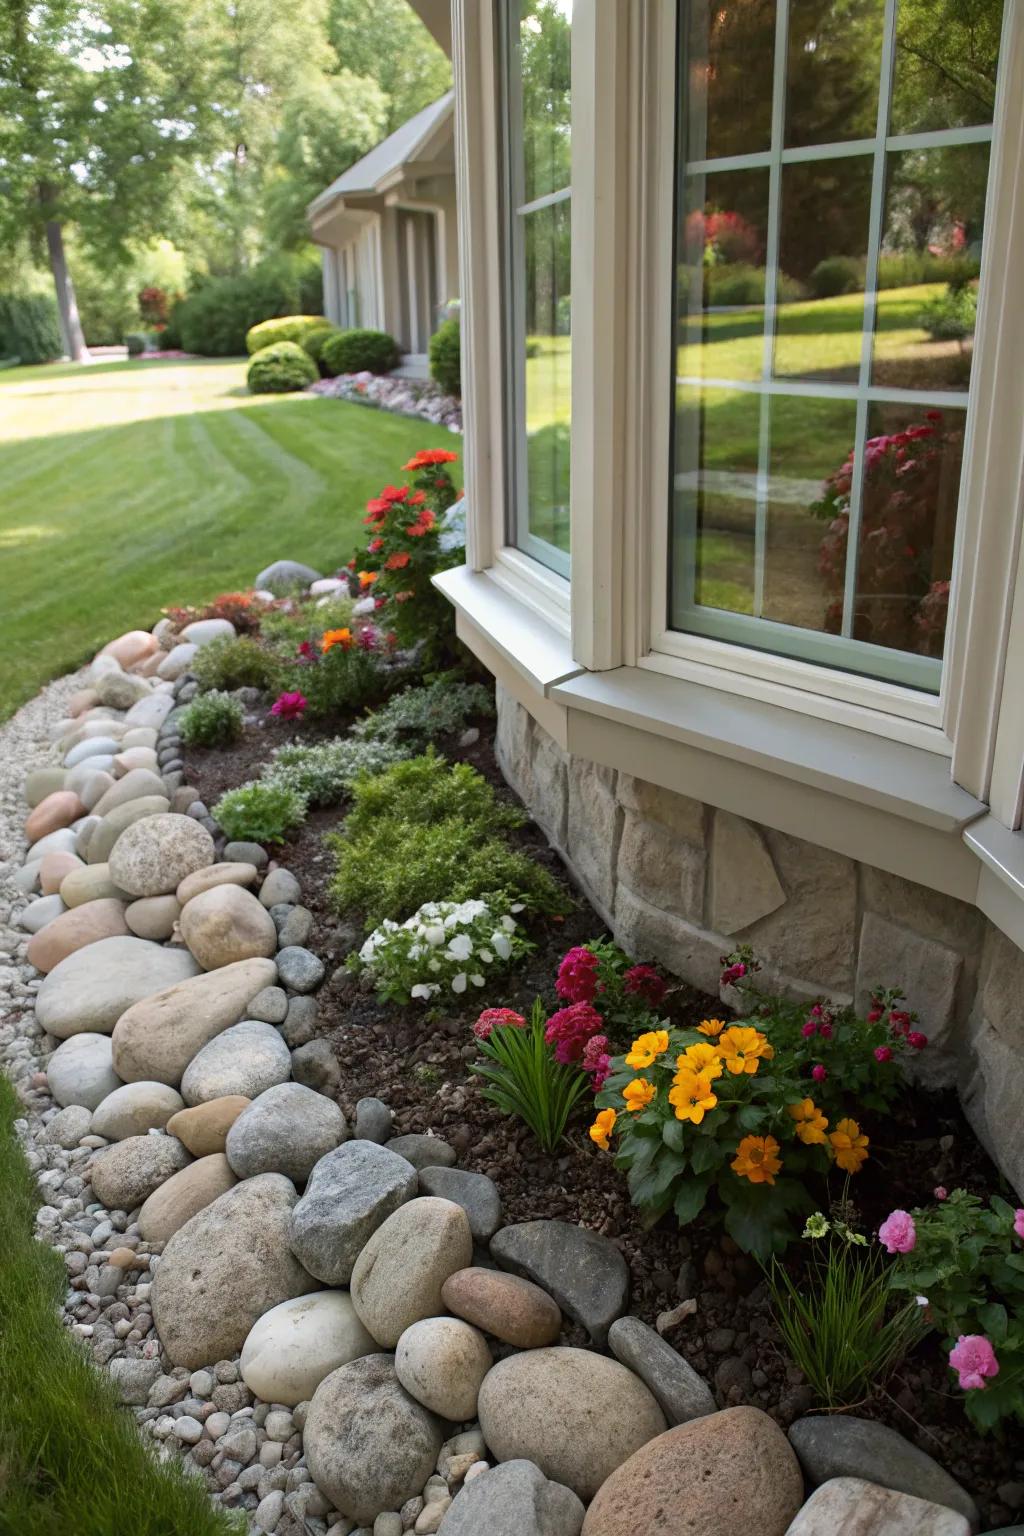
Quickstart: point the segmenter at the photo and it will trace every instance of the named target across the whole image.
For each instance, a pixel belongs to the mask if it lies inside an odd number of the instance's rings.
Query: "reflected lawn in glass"
[[[760,400],[754,395],[727,390],[700,390],[692,386],[677,392],[675,475],[674,538],[684,548],[692,544],[694,566],[692,598],[698,605],[742,613],[753,612],[754,574],[754,541]],[[688,596],[684,581],[673,596],[685,605]]]
[[[571,396],[571,339],[567,336],[531,336],[527,338],[527,356],[525,364],[526,391],[527,471],[530,490],[529,532],[565,552],[569,551],[569,483]]]

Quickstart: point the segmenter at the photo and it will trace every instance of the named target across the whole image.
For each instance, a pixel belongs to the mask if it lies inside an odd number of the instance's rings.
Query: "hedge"
[[[382,331],[361,329],[342,330],[326,342],[321,350],[321,364],[330,377],[366,371],[377,374],[385,374],[397,367],[400,360],[400,352],[397,344],[391,336]]]
[[[0,295],[0,358],[17,359],[23,364],[44,362],[64,355],[55,300],[47,295]]]
[[[460,324],[457,318],[450,318],[442,323],[431,338],[429,345],[429,360],[431,377],[447,395],[461,398]]]
[[[317,366],[304,350],[295,342],[282,341],[260,349],[249,364],[247,379],[249,389],[254,393],[273,393],[298,391],[319,378]]]
[[[312,332],[324,329],[329,323],[324,316],[300,315],[289,315],[264,321],[252,327],[246,335],[246,347],[249,354],[253,355],[262,349],[277,342],[290,341],[302,345],[306,336]]]
[[[319,303],[319,275],[300,259],[273,258],[241,275],[208,279],[182,304],[172,311],[172,325],[182,347],[189,352],[210,356],[245,356],[247,332],[262,322],[276,318],[314,313]],[[316,299],[316,306],[304,308],[303,299]]]

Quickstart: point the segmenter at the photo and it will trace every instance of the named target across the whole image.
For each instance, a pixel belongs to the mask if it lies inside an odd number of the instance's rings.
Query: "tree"
[[[450,62],[405,0],[329,0],[328,32],[341,68],[355,76],[375,80],[387,99],[387,117],[384,132],[389,134],[414,114],[440,97],[452,86]]]

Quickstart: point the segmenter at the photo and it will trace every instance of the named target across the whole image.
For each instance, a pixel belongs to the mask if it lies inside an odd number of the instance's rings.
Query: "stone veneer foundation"
[[[638,959],[654,959],[695,986],[728,1002],[735,999],[720,987],[721,956],[741,942],[750,944],[762,962],[762,984],[796,997],[828,996],[864,1009],[875,986],[901,986],[931,1043],[915,1064],[921,1082],[932,1087],[956,1086],[972,1126],[1016,1189],[1024,1196],[1024,1142],[1018,1133],[1024,1107],[1024,954],[979,912],[964,902],[707,804],[565,752],[499,683],[497,753],[502,770],[626,952]]]

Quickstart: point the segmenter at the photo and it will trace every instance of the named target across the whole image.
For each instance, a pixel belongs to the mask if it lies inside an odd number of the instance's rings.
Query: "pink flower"
[[[602,1088],[610,1073],[611,1065],[611,1057],[609,1053],[609,1041],[605,1035],[594,1035],[587,1041],[582,1054],[581,1063],[582,1069],[591,1075],[593,1091],[597,1093]]]
[[[270,714],[283,719],[297,719],[301,717],[307,706],[308,701],[301,692],[285,692],[280,695],[270,709]]]
[[[579,1061],[587,1042],[602,1030],[603,1024],[601,1017],[589,1002],[584,1001],[575,1003],[554,1013],[549,1019],[545,1033],[546,1042],[555,1047],[554,1053],[557,1061],[564,1064]]]
[[[964,1390],[976,1390],[985,1388],[985,1379],[996,1376],[999,1371],[999,1364],[991,1342],[983,1335],[961,1335],[949,1355],[949,1366],[958,1373],[960,1387]]]
[[[948,1192],[945,1187],[940,1185],[935,1187],[933,1191],[933,1195],[936,1200],[941,1201],[947,1200]]]
[[[1013,1226],[1013,1230],[1018,1237],[1024,1240],[1024,1208],[1018,1208],[1015,1212]]]
[[[887,1046],[880,1046],[874,1049],[874,1057],[880,1063],[888,1063],[892,1058],[893,1053],[891,1048]]]
[[[823,1023],[820,1028],[820,1034],[822,1038],[829,1039],[833,1038],[833,1029],[831,1023]]]
[[[827,1079],[828,1075],[827,1069],[821,1064],[816,1064],[813,1068],[811,1073],[812,1079],[816,1082],[823,1082]]]
[[[911,1252],[916,1244],[916,1230],[914,1220],[909,1213],[901,1209],[895,1209],[880,1226],[878,1232],[879,1239],[885,1246],[889,1254],[905,1254]]]
[[[591,1003],[598,991],[598,974],[599,962],[597,956],[586,947],[578,946],[569,950],[562,959],[555,985],[557,995],[570,1003]]]
[[[523,1016],[513,1010],[505,1008],[491,1008],[483,1011],[472,1026],[472,1032],[478,1039],[485,1040],[489,1038],[494,1028],[503,1027],[525,1028],[527,1021]]]
[[[655,968],[647,964],[638,964],[627,970],[624,976],[624,990],[628,993],[642,997],[651,1007],[656,1007],[663,1001],[668,985]]]
[[[928,1045],[928,1037],[919,1031],[911,1031],[907,1033],[906,1038],[908,1045],[915,1050],[922,1050]]]
[[[298,646],[296,654],[306,660],[310,660],[314,659],[315,655],[313,647],[310,641],[304,639]]]
[[[730,985],[742,978],[747,974],[747,965],[742,962],[738,962],[730,966],[723,971],[720,979],[721,985],[726,986]]]
[[[801,1033],[804,1038],[808,1038],[812,1037],[817,1033],[818,1025],[814,1019],[808,1019],[802,1027]]]

